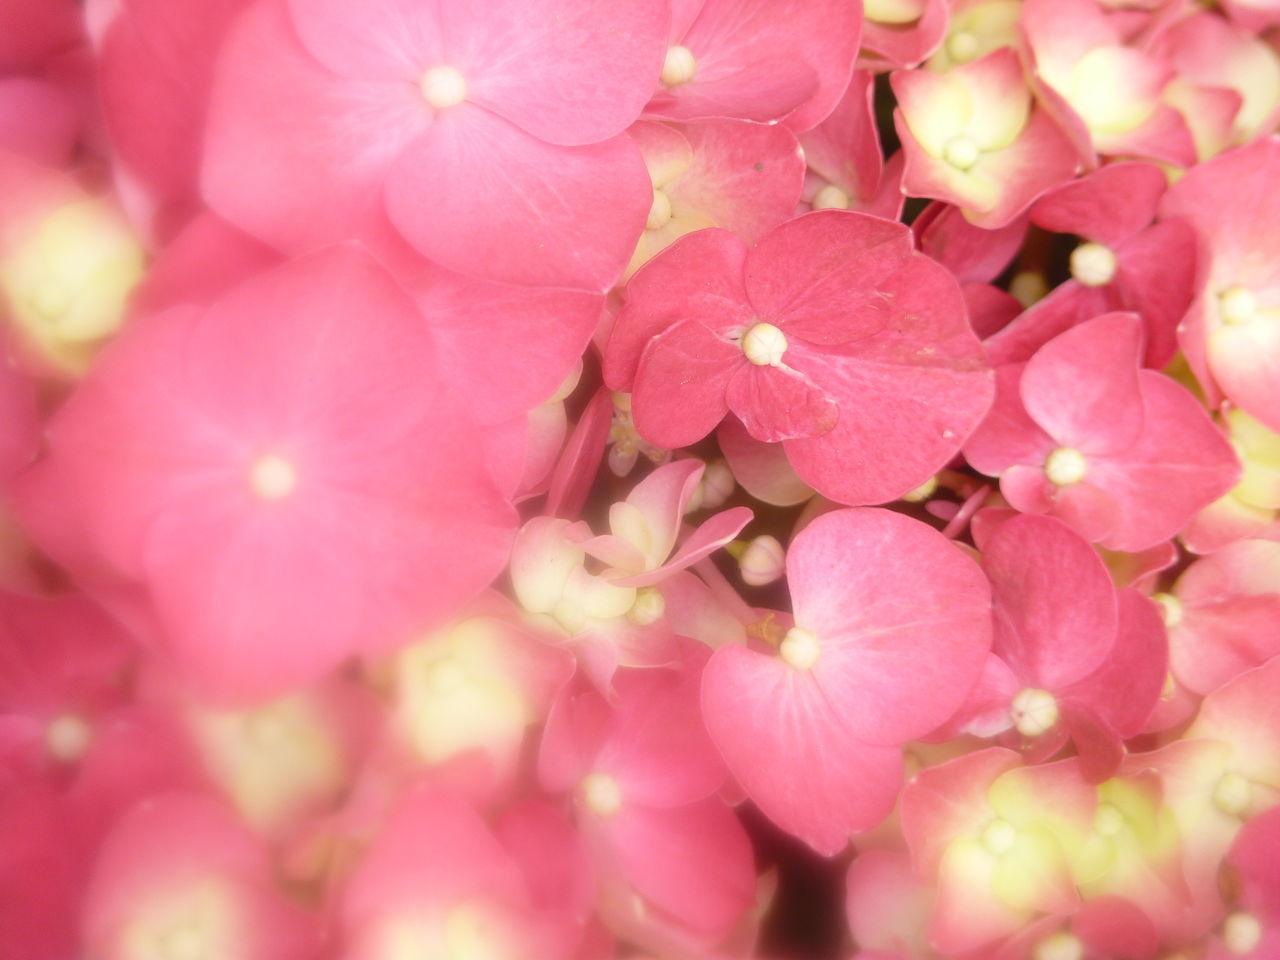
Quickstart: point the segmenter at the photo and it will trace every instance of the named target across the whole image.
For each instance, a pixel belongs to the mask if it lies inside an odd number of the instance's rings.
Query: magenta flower
[[[908,228],[864,214],[831,210],[804,215],[770,232],[751,248],[727,231],[706,230],[682,239],[633,278],[606,351],[605,376],[611,388],[633,391],[632,412],[638,432],[659,447],[673,448],[697,442],[732,411],[758,441],[781,442],[800,477],[828,497],[850,504],[883,502],[915,488],[951,458],[988,408],[991,375],[967,322],[956,282],[934,262],[914,251]]]
[[[1192,395],[1165,375],[1138,368],[1142,347],[1141,323],[1133,314],[1110,313],[1069,330],[1043,346],[1027,363],[1002,366],[997,372],[997,398],[991,414],[965,445],[965,458],[980,472],[1000,477],[1002,494],[1020,511],[1055,515],[1089,540],[1115,550],[1140,551],[1170,538],[1191,520],[1197,511],[1230,489],[1239,477],[1239,465],[1227,442]]]
[[[796,537],[787,553],[787,573],[796,625],[775,641],[777,650],[728,645],[714,653],[703,681],[702,706],[707,729],[741,787],[769,818],[822,853],[830,856],[843,849],[851,833],[867,830],[885,817],[893,807],[904,775],[900,745],[935,728],[956,709],[977,679],[991,642],[990,590],[978,566],[936,531],[903,515],[880,509],[845,509],[821,516]]]
[[[621,133],[639,116],[660,70],[668,17],[665,3],[521,2],[506,0],[424,7],[413,0],[384,0],[359,7],[341,0],[272,0],[249,9],[234,26],[221,53],[210,105],[202,185],[212,207],[240,227],[289,253],[354,236],[381,247],[399,235],[431,260],[458,272],[525,284],[605,290],[620,276],[644,223],[652,199],[640,154]]]
[[[126,615],[205,689],[241,697],[270,693],[318,677],[354,652],[398,645],[441,620],[485,586],[505,561],[516,519],[496,489],[474,428],[432,375],[437,362],[414,304],[369,257],[353,248],[334,248],[287,264],[235,288],[207,309],[181,307],[141,320],[106,355],[49,428],[50,455],[24,480],[28,510],[53,551],[118,602],[123,584],[129,587]],[[53,504],[76,506],[72,516],[51,515],[50,497]]]

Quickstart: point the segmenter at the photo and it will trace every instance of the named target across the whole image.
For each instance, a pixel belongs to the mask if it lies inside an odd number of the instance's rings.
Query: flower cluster
[[[0,960],[777,960],[1277,960],[1280,956],[1280,98],[1280,3],[1271,0],[62,0],[0,1]]]

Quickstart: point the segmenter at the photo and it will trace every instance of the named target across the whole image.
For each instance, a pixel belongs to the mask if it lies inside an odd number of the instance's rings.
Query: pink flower
[[[703,714],[709,733],[739,784],[769,818],[826,856],[840,852],[851,834],[869,829],[890,813],[902,782],[901,744],[927,733],[953,712],[976,680],[991,642],[990,590],[978,566],[932,528],[899,514],[879,509],[845,509],[821,516],[796,537],[787,551],[787,571],[796,625],[776,641],[777,648],[725,645],[712,656],[703,684]]]
[[[642,150],[653,186],[653,201],[643,234],[627,269],[628,276],[683,234],[707,227],[725,227],[751,243],[792,215],[800,199],[806,162],[795,137],[785,126],[725,120],[708,120],[672,125],[643,121],[632,126],[629,134]]]
[[[178,945],[188,954],[236,955],[253,960],[305,960],[314,956],[319,945],[317,924],[276,887],[267,850],[237,822],[233,814],[211,797],[193,793],[165,795],[147,800],[120,819],[100,849],[89,882],[84,910],[84,941],[89,954],[109,960],[128,960],[154,948],[154,944]]]
[[[914,488],[950,459],[987,408],[990,376],[968,324],[954,280],[933,261],[914,252],[908,228],[863,214],[830,210],[804,215],[770,232],[752,248],[724,230],[702,231],[683,239],[633,277],[606,352],[605,377],[611,388],[632,390],[633,417],[640,434],[660,447],[673,448],[697,442],[732,411],[756,440],[785,443],[787,455],[800,477],[828,497],[851,504],[883,502]]]
[[[187,305],[139,321],[96,368],[50,427],[50,456],[24,479],[29,515],[56,554],[108,592],[130,584],[127,614],[203,689],[243,698],[275,692],[320,676],[354,652],[399,645],[448,616],[487,584],[505,561],[515,517],[491,480],[475,430],[431,374],[438,364],[414,304],[368,256],[353,248],[333,248],[261,274],[203,309]],[[76,507],[73,518],[50,512],[50,503]]]
[[[754,901],[754,862],[746,834],[730,810],[715,794],[725,780],[725,769],[699,718],[699,689],[706,650],[693,644],[680,670],[622,670],[615,679],[613,703],[582,682],[565,689],[552,712],[538,758],[542,786],[554,792],[572,791],[578,824],[595,858],[604,915],[626,936],[674,935],[704,948],[722,940]],[[634,909],[637,896],[645,909]]]
[[[992,583],[996,631],[992,656],[968,703],[949,724],[984,737],[1012,729],[1025,738],[1024,749],[1032,763],[1054,756],[1069,737],[1075,743],[1086,778],[1101,782],[1114,772],[1124,755],[1123,742],[1142,731],[1161,693],[1166,676],[1167,648],[1163,626],[1152,603],[1134,591],[1116,592],[1107,569],[1093,548],[1065,525],[1049,517],[1022,515],[1009,519],[981,542],[983,566]]]
[[[1162,370],[1177,350],[1176,328],[1193,300],[1196,265],[1196,239],[1188,223],[1175,218],[1152,224],[1167,182],[1163,171],[1151,164],[1120,161],[1049,192],[1032,207],[1031,220],[1043,229],[1074,234],[1082,239],[1069,258],[1072,277],[987,343],[989,356],[996,365],[1027,360],[1035,350],[1066,329],[1109,311],[1131,311],[1142,316],[1145,334],[1144,365]]]
[[[1201,266],[1197,276],[1199,292],[1179,332],[1179,340],[1193,371],[1214,405],[1222,395],[1272,430],[1280,432],[1280,265],[1280,241],[1271,226],[1280,215],[1280,195],[1272,187],[1280,167],[1280,139],[1271,137],[1223,155],[1190,171],[1166,195],[1160,210],[1163,217],[1181,217],[1193,225],[1201,246]]]
[[[1174,585],[1171,593],[1158,596],[1164,606],[1170,644],[1170,665],[1176,679],[1186,688],[1205,695],[1249,669],[1280,653],[1280,543],[1261,540],[1242,540],[1190,565]]]
[[[976,470],[1001,479],[1001,493],[1020,511],[1055,515],[1089,540],[1117,550],[1139,551],[1172,537],[1200,509],[1231,488],[1239,474],[1239,465],[1229,445],[1191,394],[1163,374],[1138,368],[1142,342],[1141,323],[1133,314],[1110,313],[1070,329],[1045,345],[1026,363],[1003,366],[997,372],[997,399],[991,414],[965,445],[965,457]]]
[[[849,0],[767,0],[750,4],[735,0],[676,0],[660,86],[647,107],[648,114],[671,119],[736,118],[766,122],[782,120],[797,133],[811,128],[828,115],[846,89],[857,52],[862,22],[860,5]]]
[[[411,0],[384,0],[357,8],[341,0],[271,0],[249,9],[235,24],[219,59],[206,135],[203,186],[212,207],[233,222],[288,253],[355,236],[380,248],[402,237],[425,256],[453,271],[511,282],[604,291],[620,276],[650,209],[651,195],[638,150],[621,134],[638,117],[660,68],[668,19],[665,5],[629,0],[604,7],[586,0],[569,5],[498,0],[428,9]]]
[[[940,74],[923,70],[895,71],[890,80],[899,104],[893,116],[906,158],[902,189],[910,195],[940,199],[958,205],[973,224],[992,230],[1009,224],[1046,190],[1070,179],[1079,163],[1069,140],[1046,111],[1034,101],[1014,51],[1002,47],[984,57]]]
[[[456,797],[424,784],[404,792],[344,888],[340,905],[341,955],[346,960],[385,960],[408,955],[512,957],[518,951],[536,956],[572,956],[580,936],[580,926],[561,913],[538,908],[531,878],[476,811]]]

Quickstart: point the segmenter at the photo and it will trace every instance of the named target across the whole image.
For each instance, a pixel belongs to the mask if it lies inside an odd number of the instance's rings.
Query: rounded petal
[[[557,146],[540,141],[509,122],[478,107],[464,103],[438,115],[429,132],[414,142],[396,161],[386,185],[387,210],[393,223],[420,252],[443,266],[463,274],[512,283],[604,292],[619,278],[644,227],[652,199],[651,185],[638,148],[624,136],[580,147]]]
[[[896,512],[870,508],[840,510],[820,516],[795,538],[787,553],[787,571],[797,625],[817,635],[822,650],[811,672],[834,712],[853,736],[871,743],[897,744],[932,731],[961,705],[980,673],[991,644],[990,590],[978,565],[933,528]]]

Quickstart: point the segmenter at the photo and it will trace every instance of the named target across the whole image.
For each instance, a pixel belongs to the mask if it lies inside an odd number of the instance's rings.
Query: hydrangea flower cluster
[[[1144,0],[0,0],[0,960],[1279,960],[1280,926],[1280,1]]]

